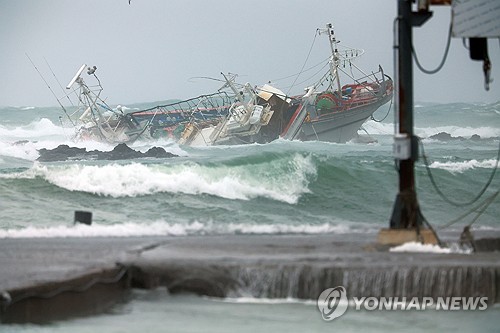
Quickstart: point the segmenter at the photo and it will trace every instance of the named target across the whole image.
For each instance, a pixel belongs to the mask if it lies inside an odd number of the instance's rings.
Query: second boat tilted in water
[[[340,50],[331,25],[328,24],[325,29],[318,29],[319,33],[327,34],[331,49],[327,72],[313,85],[305,89],[306,94],[298,96],[288,96],[282,91],[268,84],[258,87],[254,87],[248,83],[242,85],[235,82],[236,75],[223,74],[224,86],[214,93],[134,112],[125,113],[121,107],[113,109],[101,98],[102,87],[95,73],[96,67],[88,67],[87,74],[94,77],[97,83],[90,88],[82,78],[82,74],[87,66],[83,65],[66,87],[78,96],[77,107],[72,109],[61,106],[76,130],[76,140],[91,139],[115,144],[132,142],[138,139],[149,139],[168,136],[181,144],[199,146],[226,144],[265,143],[280,138],[292,140],[315,140],[340,143],[346,142],[354,138],[362,124],[380,107],[392,99],[393,85],[391,78],[385,74],[380,66],[376,73],[365,74],[351,61],[363,54],[362,50],[348,48]],[[346,63],[352,70],[353,66],[362,74],[357,79],[344,71]],[[353,83],[341,85],[340,72],[348,76]],[[318,89],[326,85],[326,89]]]

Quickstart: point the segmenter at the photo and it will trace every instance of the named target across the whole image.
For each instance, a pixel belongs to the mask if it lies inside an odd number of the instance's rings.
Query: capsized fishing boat
[[[192,122],[196,122],[200,124],[214,122],[227,114],[235,98],[224,91],[220,90],[212,94],[199,96],[185,100],[157,106],[148,109],[131,112],[125,112],[125,108],[119,105],[112,109],[101,96],[103,88],[99,79],[96,74],[96,66],[88,67],[84,63],[66,87],[70,92],[63,97],[58,99],[59,103],[71,125],[75,130],[74,141],[93,140],[112,144],[131,143],[138,139],[150,139],[157,138],[165,133],[172,137],[176,135],[179,139],[183,129],[180,125]],[[82,76],[86,68],[88,76],[93,82],[87,83]],[[71,105],[64,106],[65,101]]]
[[[363,50],[348,48],[341,49],[338,41],[335,37],[332,25],[328,24],[325,29],[318,29],[320,34],[327,34],[330,45],[331,55],[328,60],[328,70],[317,82],[305,89],[306,93],[302,95],[291,97],[270,84],[255,87],[247,83],[243,85],[235,82],[236,75],[222,74],[224,85],[214,93],[141,110],[125,113],[122,107],[111,108],[101,96],[102,86],[95,73],[96,67],[81,66],[66,88],[71,90],[78,96],[75,110],[70,115],[66,108],[63,109],[76,130],[75,139],[91,139],[115,144],[132,142],[138,139],[151,139],[167,136],[184,145],[207,145],[257,143],[269,142],[279,138],[291,140],[314,140],[343,143],[355,138],[361,126],[378,108],[392,99],[393,91],[392,79],[384,73],[380,65],[377,72],[366,74],[354,64],[353,60],[363,54]],[[88,86],[82,76],[84,69],[98,83]],[[350,83],[341,85],[341,73],[351,79]],[[354,70],[362,74],[355,77]],[[347,74],[346,66],[351,71]]]
[[[200,145],[258,143],[269,142],[279,138],[291,140],[312,140],[344,143],[356,137],[361,126],[379,108],[393,98],[393,83],[391,78],[385,74],[380,65],[377,72],[365,73],[352,61],[364,54],[364,50],[342,47],[336,38],[331,24],[327,24],[325,29],[318,29],[319,33],[328,35],[331,52],[328,62],[328,70],[311,86],[306,88],[304,95],[291,97],[269,84],[253,88],[249,84],[237,85],[232,76],[231,80],[224,76],[226,82],[224,87],[229,87],[237,101],[228,108],[214,116],[210,122],[193,118],[187,125],[178,123],[173,125],[176,132],[183,131],[180,137],[175,136],[181,144]],[[350,79],[349,83],[341,85],[341,75]],[[247,96],[248,100],[244,101],[242,96]]]
[[[229,144],[266,143],[274,140],[279,137],[279,132],[274,129],[273,124],[279,123],[283,116],[283,112],[288,109],[290,100],[282,91],[269,85],[265,85],[261,87],[253,87],[247,82],[240,91],[234,81],[234,76],[230,78],[223,74],[226,84],[221,88],[229,88],[233,93],[236,99],[229,108],[227,114],[222,117],[216,122],[210,121],[198,122],[200,121],[190,121],[187,125],[181,124],[183,130],[178,141],[181,144],[197,146],[205,146]]]
[[[84,63],[77,72],[66,88],[72,91],[65,96],[68,100],[76,95],[78,100],[69,107],[64,107],[61,102],[64,98],[59,100],[60,104],[75,130],[75,141],[88,139],[113,144],[133,142],[138,139],[154,139],[165,136],[186,145],[201,145],[236,144],[258,142],[269,142],[279,137],[279,132],[268,126],[273,119],[282,118],[282,112],[288,109],[289,101],[283,92],[269,85],[258,88],[247,83],[243,85],[235,83],[236,75],[223,74],[225,84],[217,92],[142,110],[125,113],[123,107],[111,108],[101,96],[103,88],[96,74],[96,67],[88,67]],[[87,74],[97,82],[88,85],[82,74],[87,68]]]
[[[133,141],[139,137],[142,133],[141,129],[138,125],[128,114],[124,113],[120,106],[114,109],[111,108],[101,96],[103,89],[101,83],[96,74],[97,66],[89,67],[84,63],[78,70],[66,87],[69,92],[57,100],[75,132],[72,139],[75,141],[86,140],[94,140],[113,144]],[[95,81],[88,85],[81,74],[87,69],[87,74]],[[61,122],[64,121],[60,116]]]
[[[356,137],[358,131],[363,123],[380,107],[392,99],[393,93],[393,83],[391,78],[385,75],[381,66],[376,73],[366,74],[354,64],[353,60],[363,54],[363,50],[348,48],[339,49],[339,42],[336,38],[331,24],[327,24],[326,28],[318,30],[320,34],[327,34],[330,43],[331,53],[328,71],[313,85],[307,88],[307,92],[304,96],[292,98],[290,107],[286,114],[287,118],[280,136],[285,139],[296,140],[315,140],[340,143],[344,143]],[[352,83],[341,85],[341,72],[353,81]],[[354,77],[354,71],[361,73],[361,77]],[[326,89],[318,89],[326,84]],[[349,74],[345,68],[349,68]]]

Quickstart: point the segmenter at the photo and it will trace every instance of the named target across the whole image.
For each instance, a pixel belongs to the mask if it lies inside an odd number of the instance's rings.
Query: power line
[[[440,71],[444,65],[447,58],[451,42],[452,26],[450,21],[450,24],[447,43],[444,55],[441,62],[435,69],[431,70],[425,69],[420,63],[414,48],[413,43],[411,45],[411,49],[413,57],[417,66],[423,73],[428,74],[434,74]]]
[[[499,143],[499,147],[496,161],[495,166],[487,182],[478,194],[471,200],[467,202],[460,202],[449,199],[441,190],[437,184],[432,173],[425,153],[424,146],[421,139],[417,137],[419,141],[422,151],[422,155],[427,172],[429,178],[433,186],[436,191],[444,201],[456,207],[462,207],[469,206],[477,202],[485,192],[488,188],[492,182],[497,170],[500,158],[500,141]]]

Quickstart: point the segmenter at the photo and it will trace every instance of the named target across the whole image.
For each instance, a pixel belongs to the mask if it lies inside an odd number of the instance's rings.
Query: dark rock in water
[[[17,141],[11,144],[16,146],[23,145],[24,145],[30,142],[29,140],[21,140]]]
[[[454,137],[450,134],[446,132],[440,132],[440,133],[433,135],[429,137],[431,139],[443,141],[448,141],[460,139],[464,139],[461,137]]]
[[[440,133],[433,135],[430,137],[431,139],[442,140],[450,140],[452,138],[451,135],[451,134],[444,132],[440,132]]]
[[[134,150],[129,147],[124,143],[121,143],[116,146],[112,151],[108,152],[104,152],[101,154],[105,155],[101,159],[113,160],[132,159],[143,157],[144,157],[143,153]]]
[[[499,140],[500,138],[499,137],[483,138],[479,135],[478,134],[474,134],[468,139],[461,136],[457,136],[455,137],[450,134],[446,132],[441,132],[436,134],[429,137],[431,139],[443,141],[460,141],[469,140],[473,141],[492,140]]]
[[[62,161],[75,158],[85,159],[85,156],[87,153],[85,148],[70,147],[67,145],[60,145],[52,150],[43,148],[38,150],[40,157],[36,160],[45,162],[56,161]]]
[[[167,158],[177,156],[169,152],[166,152],[163,148],[159,147],[152,147],[145,153],[144,154],[145,157],[160,158]]]
[[[96,150],[87,152],[85,148],[70,147],[67,145],[60,145],[53,149],[47,149],[43,148],[38,150],[40,157],[36,160],[44,162],[58,161],[75,160],[92,160],[96,159],[101,160],[115,160],[132,159],[148,157],[157,158],[165,158],[176,157],[177,155],[167,152],[161,147],[154,147],[150,149],[145,153],[130,148],[125,144],[123,143],[116,146],[112,151],[106,152]]]

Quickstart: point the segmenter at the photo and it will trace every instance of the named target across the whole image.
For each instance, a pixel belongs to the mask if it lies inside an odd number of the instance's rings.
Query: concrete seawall
[[[344,234],[340,235],[239,235],[172,237],[34,239],[4,239],[0,241],[0,264],[1,318],[3,322],[44,322],[76,315],[87,315],[100,312],[126,299],[129,288],[154,288],[165,285],[170,292],[191,292],[203,295],[222,297],[248,296],[274,298],[292,297],[315,300],[324,289],[341,285],[345,286],[349,297],[376,296],[436,297],[445,296],[477,296],[488,297],[488,303],[500,303],[500,252],[481,252],[470,254],[398,253],[389,252],[388,248],[375,245],[376,235]],[[490,247],[497,242],[492,238],[487,241]]]

